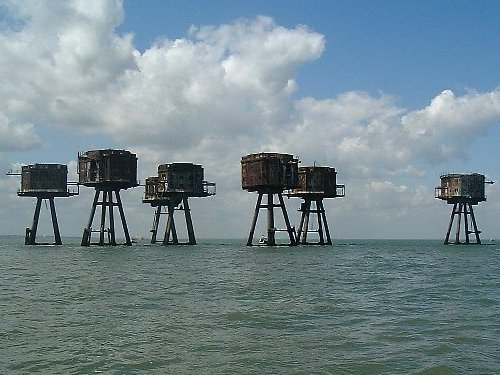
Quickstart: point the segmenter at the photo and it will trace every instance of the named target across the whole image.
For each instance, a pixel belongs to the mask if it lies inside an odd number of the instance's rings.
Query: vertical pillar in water
[[[114,220],[114,206],[118,207],[122,224],[125,237],[125,245],[130,246],[132,245],[120,196],[119,190],[106,190],[96,189],[95,194],[87,227],[84,230],[82,238],[81,246],[91,246],[92,226],[97,206],[101,204],[101,215],[99,233],[99,245],[110,245],[115,246],[116,245],[115,225]],[[109,213],[110,226],[109,230],[105,228],[106,224],[106,213]],[[102,201],[99,203],[99,198],[102,191]],[[113,199],[113,191],[116,198],[116,204]],[[106,231],[108,235],[107,244],[105,235]]]
[[[265,245],[270,246],[277,246],[275,234],[277,230],[275,227],[274,207],[279,207],[281,208],[286,227],[286,230],[289,236],[289,245],[293,246],[297,244],[294,231],[290,223],[287,213],[283,198],[281,193],[277,193],[279,201],[279,205],[274,203],[274,193],[269,193],[259,192],[251,227],[247,242],[247,246],[253,246],[253,239],[260,209],[267,209],[267,237]],[[262,198],[264,194],[267,194],[267,203],[262,205]]]
[[[455,244],[461,244],[460,238],[461,222],[463,217],[464,222],[464,226],[465,244],[471,244],[470,238],[470,234],[473,233],[475,234],[476,244],[481,244],[480,235],[481,231],[477,229],[477,224],[475,218],[473,208],[471,203],[467,202],[455,202],[452,209],[449,223],[445,239],[444,244],[449,244],[449,239],[452,228],[455,220],[455,216],[459,216],[457,218],[455,232]],[[472,229],[469,229],[471,223],[472,223]],[[469,218],[470,216],[471,222],[469,222]]]

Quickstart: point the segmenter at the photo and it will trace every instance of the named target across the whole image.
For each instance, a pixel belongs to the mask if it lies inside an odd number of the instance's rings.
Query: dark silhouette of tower
[[[17,192],[18,196],[36,197],[37,201],[31,228],[26,228],[25,241],[25,245],[37,245],[36,238],[41,208],[42,200],[48,201],[50,206],[51,215],[54,235],[54,244],[58,245],[62,244],[57,218],[54,200],[55,197],[69,197],[78,194],[78,190],[74,191],[68,190],[67,173],[67,166],[62,164],[35,164],[22,166],[21,179],[21,189]]]
[[[204,197],[215,195],[215,183],[204,181],[204,171],[201,165],[197,165],[190,163],[172,163],[158,165],[158,176],[146,178],[144,203],[149,203],[152,207],[156,207],[153,225],[151,232],[152,234],[151,243],[156,243],[161,214],[167,214],[167,219],[165,232],[163,240],[163,245],[179,245],[183,244],[196,245],[196,240],[188,200],[189,197]],[[174,219],[174,213],[178,210],[184,212],[188,237],[188,241],[185,243],[180,242],[178,237]]]
[[[323,202],[323,198],[336,198],[345,196],[345,185],[336,185],[336,173],[335,168],[316,166],[310,167],[300,167],[298,170],[298,187],[292,189],[286,194],[290,197],[299,197],[303,199],[300,210],[302,213],[297,235],[297,240],[299,244],[331,245],[332,243]],[[317,230],[309,229],[310,217],[311,213],[316,214],[317,218]],[[307,242],[309,232],[314,232],[318,234],[318,242]],[[313,202],[316,207],[311,207]]]
[[[136,155],[124,150],[117,150],[107,149],[105,150],[96,150],[79,153],[78,158],[78,164],[79,184],[89,187],[95,188],[95,194],[87,227],[84,230],[81,245],[86,246],[91,245],[91,237],[94,232],[99,233],[99,240],[98,245],[117,245],[116,240],[114,218],[114,208],[118,207],[125,237],[125,245],[132,245],[120,196],[120,190],[137,186],[137,159]],[[95,231],[92,227],[93,221],[97,206],[101,208],[100,212],[101,216],[99,229]],[[109,227],[106,229],[106,213],[109,212]]]
[[[289,154],[273,153],[258,153],[244,156],[241,161],[242,171],[242,189],[252,192],[254,191],[258,192],[258,196],[253,219],[249,235],[247,242],[247,246],[252,246],[255,229],[258,219],[260,209],[267,209],[267,237],[261,239],[260,244],[270,246],[277,246],[275,232],[284,231],[288,233],[289,241],[288,245],[295,246],[297,243],[294,230],[291,226],[283,199],[282,193],[285,190],[294,188],[298,186],[298,159]],[[286,228],[278,230],[275,226],[274,208],[281,208]],[[267,204],[262,204],[262,196],[267,195]],[[274,203],[274,196],[277,196],[279,203]]]
[[[480,244],[480,230],[478,230],[476,220],[474,215],[473,206],[478,204],[479,202],[486,201],[485,188],[485,183],[494,183],[489,181],[485,181],[485,176],[476,172],[471,174],[445,174],[440,176],[441,180],[441,185],[435,188],[435,197],[439,199],[446,200],[448,204],[453,204],[450,220],[445,239],[444,244],[449,244],[449,238],[453,227],[455,216],[457,218],[454,244],[460,244],[462,243],[469,244],[473,243]],[[465,242],[461,242],[460,237],[461,224],[462,218],[464,223],[463,227],[465,238]],[[472,233],[475,238],[475,242],[471,242],[470,236]]]

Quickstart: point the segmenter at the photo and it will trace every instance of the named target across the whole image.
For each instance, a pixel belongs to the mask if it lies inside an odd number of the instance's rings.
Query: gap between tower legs
[[[81,245],[84,246],[88,246],[92,245],[92,233],[99,233],[99,242],[95,244],[102,246],[106,245],[117,246],[116,239],[114,217],[114,207],[118,207],[121,221],[125,238],[125,242],[124,245],[130,246],[132,245],[120,196],[119,190],[106,190],[96,189],[90,215],[88,224],[83,233]],[[101,214],[99,230],[93,230],[92,227],[97,206],[101,206]],[[109,228],[106,228],[106,215],[109,214]],[[114,193],[116,201],[112,198]],[[102,192],[102,198],[100,201],[99,199]]]
[[[450,235],[455,223],[455,239],[454,244],[481,244],[480,235],[481,231],[478,230],[472,204],[468,202],[455,202],[452,209],[449,223],[445,239],[444,244],[450,244]],[[462,227],[462,217],[463,219],[463,231],[465,238],[465,242],[461,242],[460,236]],[[476,242],[471,242],[470,234],[474,234]]]
[[[57,217],[55,208],[54,197],[50,197],[37,197],[37,202],[35,208],[32,225],[31,228],[26,228],[25,241],[25,245],[37,245],[36,239],[42,202],[45,199],[49,201],[53,229],[54,235],[54,245],[61,245],[62,242],[58,225]]]
[[[160,218],[162,214],[168,215],[167,216],[165,231],[162,243],[164,245],[196,245],[196,238],[188,200],[188,196],[178,199],[171,198],[156,207],[152,230],[151,231],[152,235],[151,240],[153,244],[157,242],[157,235],[160,223]],[[175,211],[184,211],[184,215],[188,238],[187,242],[180,242],[177,234],[177,230],[175,222]],[[166,207],[166,212],[162,212],[163,207]]]
[[[313,198],[303,197],[304,200],[299,211],[302,211],[301,218],[297,235],[297,242],[304,245],[308,244],[313,245],[331,245],[332,243],[328,226],[325,210],[323,205],[322,198]],[[309,230],[310,213],[316,214],[318,229],[316,230]],[[308,232],[318,232],[318,242],[307,242]],[[315,203],[316,209],[311,208],[313,200]]]
[[[273,246],[277,246],[275,233],[278,231],[287,231],[290,243],[284,245],[293,246],[297,245],[297,242],[294,228],[291,226],[282,195],[281,193],[267,193],[259,192],[249,235],[247,242],[247,246],[253,246],[253,239],[256,225],[258,221],[258,216],[261,209],[267,210],[267,237],[264,242],[259,242],[260,245]],[[275,229],[275,223],[274,208],[281,208],[286,227],[286,229]],[[265,193],[267,196],[267,203],[262,205],[262,198]],[[275,204],[273,198],[274,194],[278,196],[279,203]]]

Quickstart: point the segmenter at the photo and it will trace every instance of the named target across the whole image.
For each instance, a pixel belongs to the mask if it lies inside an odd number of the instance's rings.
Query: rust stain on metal
[[[241,163],[242,169],[242,189],[250,191],[269,191],[282,192],[288,189],[294,188],[298,186],[298,166],[299,160],[292,155],[279,153],[257,153],[242,157]]]
[[[297,196],[316,195],[325,198],[345,197],[345,185],[337,185],[337,173],[334,167],[312,166],[306,166],[304,167],[299,167],[298,172],[298,187],[292,189],[286,194],[289,196]]]
[[[93,150],[78,154],[78,167],[79,183],[85,186],[92,187],[104,187],[108,186],[111,188],[122,189],[126,189],[137,186],[137,158],[135,154],[125,150],[117,150],[108,149],[104,150]]]

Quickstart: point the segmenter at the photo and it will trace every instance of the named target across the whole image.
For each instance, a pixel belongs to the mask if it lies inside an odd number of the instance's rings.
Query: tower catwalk
[[[449,174],[441,175],[441,185],[435,188],[435,197],[439,199],[446,200],[448,204],[453,204],[450,219],[445,237],[444,244],[450,244],[450,235],[455,224],[455,235],[454,244],[481,244],[480,235],[481,231],[478,229],[473,209],[473,205],[477,205],[480,201],[486,201],[485,188],[485,184],[491,184],[491,181],[485,181],[485,176],[476,172],[471,174]],[[464,243],[460,237],[462,226],[463,219],[463,232],[465,239]],[[472,233],[474,235],[472,241],[470,237]]]
[[[294,188],[287,192],[288,197],[301,197],[303,201],[299,209],[302,213],[297,234],[297,240],[299,244],[306,245],[332,245],[325,209],[323,203],[323,198],[336,198],[345,196],[345,185],[336,185],[336,177],[337,173],[334,168],[328,167],[313,166],[311,167],[300,167],[298,170],[298,187]],[[316,215],[317,225],[318,226],[316,230],[309,228],[311,214]],[[308,234],[312,232],[316,233],[318,238],[316,242],[308,242]]]
[[[172,163],[158,165],[158,176],[150,177],[146,179],[145,192],[143,203],[147,203],[156,208],[153,222],[151,242],[156,244],[161,215],[167,215],[166,226],[162,243],[164,245],[196,245],[195,233],[188,200],[189,197],[205,197],[215,195],[215,183],[204,181],[204,171],[201,165],[189,163]],[[175,222],[175,211],[184,211],[187,233],[187,242],[180,241]]]
[[[78,190],[71,191],[68,189],[67,174],[67,166],[62,164],[36,164],[32,165],[27,165],[22,167],[21,178],[21,188],[18,192],[18,196],[25,196],[37,198],[32,224],[30,228],[26,228],[25,235],[25,245],[38,245],[36,239],[41,210],[42,201],[49,202],[54,238],[54,244],[58,246],[62,244],[54,201],[54,197],[69,197],[74,195],[78,195]],[[19,173],[8,173],[12,175],[19,175]]]
[[[108,149],[88,151],[78,155],[78,164],[79,184],[89,187],[95,188],[95,192],[89,220],[87,225],[84,229],[81,244],[83,246],[89,246],[93,244],[102,245],[109,245],[113,246],[117,245],[114,217],[114,208],[118,207],[123,229],[125,240],[124,245],[128,246],[132,245],[127,225],[120,194],[120,190],[137,186],[137,159],[136,155],[124,150],[115,150]],[[98,216],[100,213],[99,229],[93,229],[94,217],[97,211]],[[97,243],[92,243],[92,233],[99,233],[99,239]],[[107,214],[109,221],[108,225],[106,221]],[[96,210],[99,205],[101,210]]]
[[[260,210],[263,209],[267,210],[267,221],[266,236],[263,236],[259,242],[260,245],[274,246],[278,245],[276,238],[276,232],[287,232],[289,240],[288,244],[284,243],[284,245],[295,246],[297,242],[294,228],[291,226],[282,195],[283,191],[297,186],[298,163],[298,159],[289,154],[271,153],[260,153],[243,156],[241,161],[242,171],[242,189],[252,192],[257,192],[258,196],[253,218],[247,242],[247,246],[252,246],[256,227]],[[286,228],[282,229],[276,229],[274,210],[276,208],[280,208]],[[263,195],[267,195],[267,203],[262,203]],[[276,195],[279,203],[274,203],[274,196]]]

